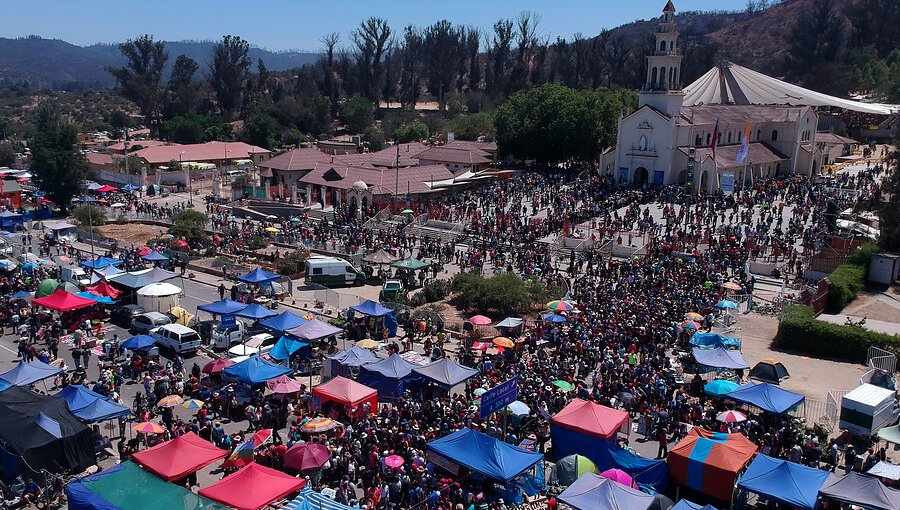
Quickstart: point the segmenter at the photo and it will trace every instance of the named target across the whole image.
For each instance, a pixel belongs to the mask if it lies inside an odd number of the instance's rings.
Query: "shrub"
[[[207,237],[205,227],[208,220],[207,215],[198,211],[187,209],[176,212],[172,217],[173,226],[169,228],[169,233],[178,238],[182,238],[190,243],[196,241],[205,241]]]
[[[831,284],[829,288],[827,307],[830,312],[837,313],[841,311],[846,305],[855,300],[859,291],[863,289],[865,280],[865,267],[858,265],[847,263],[837,267],[829,277]]]
[[[306,262],[310,254],[308,249],[304,248],[299,248],[285,254],[275,262],[275,266],[278,273],[284,275],[291,275],[303,272],[305,269]]]
[[[72,210],[71,215],[74,222],[84,229],[88,229],[91,224],[95,227],[97,226],[104,225],[107,221],[106,213],[98,207],[86,204],[77,207]]]
[[[428,303],[433,303],[442,300],[448,296],[450,291],[450,282],[443,279],[437,279],[429,282],[418,292],[411,297],[410,304],[414,307],[418,307]]]
[[[461,308],[480,312],[495,311],[505,314],[529,311],[535,304],[544,302],[551,294],[547,287],[539,281],[532,281],[526,282],[512,273],[506,273],[488,279],[474,273],[462,273],[452,278],[451,287],[457,294],[454,298],[455,304]]]
[[[790,305],[783,310],[779,319],[778,331],[773,342],[774,346],[808,354],[825,356],[842,359],[853,362],[865,363],[868,347],[875,346],[900,355],[900,336],[883,334],[856,327],[834,324],[816,320],[812,307],[797,305]]]

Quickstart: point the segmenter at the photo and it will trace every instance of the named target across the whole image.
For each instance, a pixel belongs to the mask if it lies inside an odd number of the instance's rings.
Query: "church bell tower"
[[[682,59],[677,45],[678,35],[675,26],[675,8],[672,0],[668,0],[663,10],[663,14],[656,30],[654,51],[648,56],[647,78],[639,96],[639,106],[647,105],[671,116],[679,116],[682,110],[684,94],[681,88],[681,78],[680,67]]]

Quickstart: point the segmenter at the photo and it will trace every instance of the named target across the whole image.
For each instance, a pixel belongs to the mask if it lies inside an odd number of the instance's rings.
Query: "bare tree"
[[[391,40],[391,29],[386,20],[375,17],[370,17],[362,22],[359,28],[352,33],[351,37],[357,51],[357,64],[359,76],[360,87],[363,94],[377,104],[379,98],[379,85],[383,72],[383,58]]]

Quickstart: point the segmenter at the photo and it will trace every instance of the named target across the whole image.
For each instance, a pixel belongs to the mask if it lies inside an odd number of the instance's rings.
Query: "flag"
[[[252,440],[239,444],[227,459],[223,463],[222,467],[234,467],[246,465],[253,461],[254,456],[255,442]]]
[[[749,120],[746,129],[744,135],[741,142],[741,147],[737,155],[736,159],[738,163],[743,163],[747,160],[749,153],[749,139],[751,135],[752,124]]]
[[[719,120],[717,119],[712,136],[712,142],[711,146],[714,162],[716,161],[716,157],[717,147],[719,135]]]

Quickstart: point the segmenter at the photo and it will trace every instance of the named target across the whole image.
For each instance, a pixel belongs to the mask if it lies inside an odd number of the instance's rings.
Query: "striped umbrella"
[[[180,396],[176,395],[170,395],[160,399],[157,403],[157,407],[174,407],[183,403],[184,399]]]
[[[696,312],[689,312],[685,315],[687,319],[696,320],[701,320],[705,317],[704,316]]]
[[[562,300],[554,300],[546,304],[548,309],[556,312],[571,311],[575,309],[573,302]]]
[[[329,418],[319,417],[321,418],[314,418],[308,421],[301,426],[301,431],[308,433],[317,433],[331,430],[341,425],[340,423]]]
[[[356,345],[362,348],[367,349],[373,349],[377,347],[378,343],[371,339],[365,339],[357,342]]]
[[[694,330],[698,330],[700,326],[697,322],[689,320],[682,322],[680,326],[684,329]]]
[[[202,408],[205,404],[203,401],[195,399],[191,399],[186,401],[181,404],[182,407],[189,410],[198,409]]]
[[[157,434],[162,433],[166,430],[162,426],[155,423],[149,422],[142,422],[132,427],[134,431],[142,433],[150,433]]]
[[[716,418],[718,421],[726,423],[735,423],[742,422],[747,420],[747,415],[738,411],[730,410],[719,414]]]

